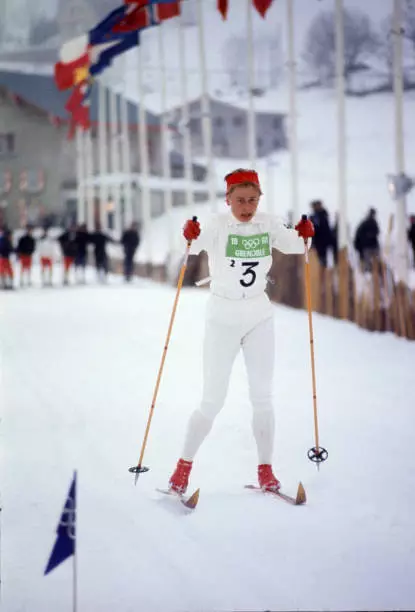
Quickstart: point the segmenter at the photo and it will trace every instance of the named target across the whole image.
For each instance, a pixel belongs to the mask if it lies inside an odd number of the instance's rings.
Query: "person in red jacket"
[[[314,237],[314,225],[305,217],[293,229],[288,227],[277,217],[257,210],[262,193],[257,172],[241,168],[225,176],[228,212],[214,216],[209,224],[202,231],[198,221],[187,220],[183,232],[185,239],[192,242],[191,253],[196,254],[203,250],[208,252],[211,286],[207,311],[203,352],[203,389],[201,403],[190,417],[181,456],[169,481],[169,488],[180,495],[186,491],[194,457],[213,424],[225,401],[232,367],[237,354],[242,348],[246,366],[250,398],[253,408],[253,432],[257,448],[259,486],[264,490],[279,490],[280,484],[272,469],[274,430],[273,394],[274,346],[273,307],[265,291],[268,272],[272,263],[272,248],[287,254],[301,254],[305,252],[305,242]]]
[[[69,274],[74,264],[77,253],[77,240],[76,225],[73,223],[67,230],[58,237],[58,242],[59,242],[63,257],[63,285],[69,285]]]
[[[14,289],[13,281],[14,275],[12,266],[10,261],[10,257],[14,250],[12,242],[12,232],[7,228],[0,229],[0,279],[2,288],[7,289]]]

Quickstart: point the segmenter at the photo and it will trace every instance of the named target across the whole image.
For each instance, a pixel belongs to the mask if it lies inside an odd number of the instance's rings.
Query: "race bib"
[[[228,240],[226,248],[226,257],[235,258],[260,258],[270,256],[270,247],[269,234],[266,233],[248,236],[232,235],[228,235]]]

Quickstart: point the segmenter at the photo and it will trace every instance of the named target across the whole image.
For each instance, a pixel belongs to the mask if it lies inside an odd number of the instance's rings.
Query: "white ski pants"
[[[211,428],[215,418],[223,406],[226,398],[232,367],[236,356],[242,347],[247,374],[250,398],[253,408],[253,431],[257,446],[259,464],[272,462],[274,431],[274,418],[272,400],[272,387],[274,364],[274,331],[272,307],[265,293],[253,298],[241,300],[232,300],[212,295],[208,306],[203,353],[203,395],[200,407],[191,416],[188,426],[182,458],[191,461]]]

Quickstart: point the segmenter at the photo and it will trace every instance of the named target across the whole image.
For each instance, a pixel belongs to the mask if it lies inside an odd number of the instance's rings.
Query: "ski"
[[[244,486],[244,488],[257,491],[277,497],[283,500],[292,505],[302,505],[306,503],[307,499],[305,490],[301,482],[300,482],[298,486],[296,497],[291,496],[286,494],[280,490],[276,491],[263,491],[259,486],[250,484]]]
[[[195,509],[198,503],[200,491],[200,489],[195,490],[193,494],[188,497],[179,494],[170,489],[166,489],[156,488],[156,491],[165,495],[168,495],[179,500],[185,507],[191,510]]]

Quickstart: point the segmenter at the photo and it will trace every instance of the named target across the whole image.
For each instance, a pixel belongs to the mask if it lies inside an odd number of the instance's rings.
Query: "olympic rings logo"
[[[76,510],[74,500],[71,498],[68,499],[67,507],[64,508],[59,525],[67,528],[67,534],[70,539],[75,539],[76,534],[75,529],[76,531]]]
[[[252,239],[246,239],[242,240],[243,247],[248,250],[257,248],[260,244],[260,239],[258,238],[254,238]]]

